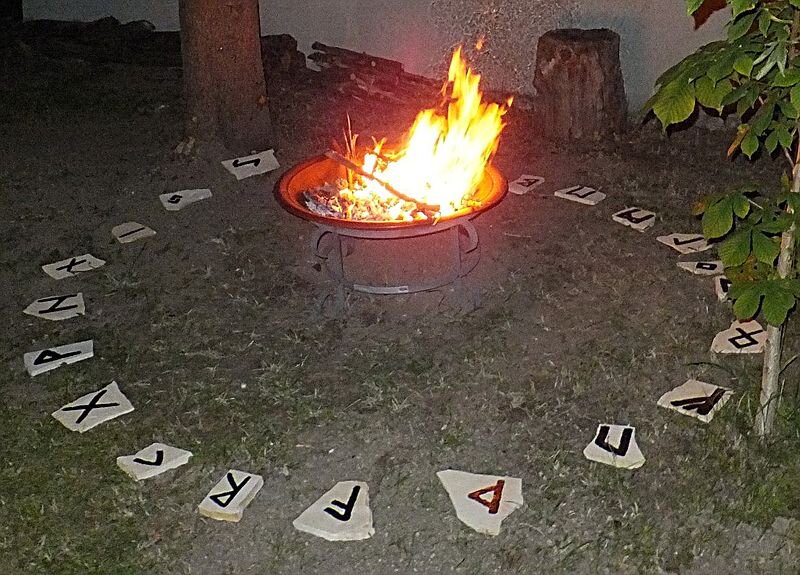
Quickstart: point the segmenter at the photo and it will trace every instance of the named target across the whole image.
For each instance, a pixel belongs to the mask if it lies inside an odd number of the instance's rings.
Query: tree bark
[[[273,138],[264,73],[261,56],[258,0],[180,0],[181,39],[185,95],[188,115],[188,132],[199,139],[219,138],[233,153],[245,153],[270,147]]]
[[[561,29],[546,32],[538,41],[534,83],[537,93],[537,108],[540,112],[541,131],[547,138],[558,141],[572,141],[597,138],[624,131],[627,112],[627,107],[619,57],[619,35],[608,29],[587,30],[571,29]]]

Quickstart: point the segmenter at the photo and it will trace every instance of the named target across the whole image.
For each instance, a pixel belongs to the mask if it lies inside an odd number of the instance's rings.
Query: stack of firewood
[[[321,73],[337,83],[339,91],[350,95],[357,99],[378,98],[401,103],[416,102],[429,99],[441,90],[441,82],[406,72],[400,62],[323,44],[316,41],[312,46],[313,51],[309,57],[320,69]]]

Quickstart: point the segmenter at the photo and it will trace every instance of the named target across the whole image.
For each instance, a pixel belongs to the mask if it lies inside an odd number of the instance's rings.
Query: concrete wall
[[[494,87],[531,93],[537,38],[548,29],[570,26],[612,28],[622,37],[621,56],[628,97],[634,107],[649,97],[655,79],[663,70],[699,46],[720,37],[726,14],[717,13],[697,31],[685,13],[685,0],[408,0],[395,0],[261,0],[263,33],[290,33],[298,39],[302,50],[308,52],[311,42],[316,40],[403,61],[409,71],[431,75],[441,73],[453,46],[462,43],[471,47],[480,36],[487,38],[481,54],[470,53],[476,67]],[[26,19],[44,18],[90,20],[111,15],[122,21],[147,18],[160,29],[173,30],[178,28],[178,0],[24,0]]]

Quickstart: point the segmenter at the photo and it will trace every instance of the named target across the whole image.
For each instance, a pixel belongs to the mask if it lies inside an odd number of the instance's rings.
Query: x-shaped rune
[[[79,424],[83,422],[90,412],[96,409],[119,406],[119,403],[98,403],[101,398],[105,395],[108,390],[107,389],[103,389],[96,394],[87,404],[66,407],[62,408],[62,411],[75,411],[82,410],[83,412],[74,423]]]

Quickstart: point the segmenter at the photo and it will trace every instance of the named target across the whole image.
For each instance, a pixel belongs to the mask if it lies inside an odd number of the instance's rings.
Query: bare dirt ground
[[[172,152],[183,136],[179,69],[36,59],[6,65],[0,88],[0,148],[2,333],[0,401],[0,572],[63,574],[555,573],[796,573],[800,540],[800,481],[796,372],[789,368],[779,434],[767,450],[748,435],[758,398],[759,357],[716,357],[708,351],[713,335],[730,324],[731,310],[717,301],[710,281],[677,269],[678,255],[654,240],[657,234],[700,229],[687,212],[694,199],[747,177],[770,182],[782,167],[777,161],[725,160],[729,134],[692,128],[665,136],[651,126],[579,152],[539,141],[534,119],[522,108],[512,110],[495,163],[511,180],[522,173],[542,174],[548,183],[527,196],[513,196],[475,221],[481,240],[481,261],[466,282],[469,290],[386,297],[351,294],[344,318],[315,307],[320,295],[331,289],[307,246],[313,226],[282,211],[270,191],[283,170],[338,141],[348,112],[358,133],[394,136],[408,125],[417,110],[378,102],[357,102],[307,76],[272,82],[280,172],[237,183],[219,164],[226,152],[204,146],[187,159]],[[435,473],[445,468],[522,477],[525,506],[510,516],[495,539],[474,533],[458,521]],[[360,543],[331,543],[294,531],[290,522],[338,480],[368,481],[377,535]],[[116,379],[137,410],[84,434],[69,433],[48,415],[61,405]],[[266,484],[239,524],[222,524],[198,516],[196,505],[229,467],[262,474]],[[709,426],[655,406],[659,396],[691,376],[734,388],[737,395]],[[648,463],[635,472],[588,463],[581,453],[599,423],[632,423]],[[155,440],[194,451],[190,465],[137,484],[115,467],[116,456],[135,452]],[[94,337],[96,358],[31,379],[22,368],[23,352]],[[87,300],[87,316],[56,323],[21,314],[35,298],[82,290]],[[100,270],[57,282],[42,273],[41,264],[89,252],[108,261]],[[632,204],[659,212],[658,224],[644,235],[611,222],[610,214]],[[215,197],[176,213],[166,213],[156,197],[163,192],[210,186]],[[610,197],[594,209],[552,198],[552,190],[577,182],[598,187]],[[158,236],[122,246],[111,238],[110,227],[130,219],[150,225]],[[787,360],[798,349],[790,333]]]

